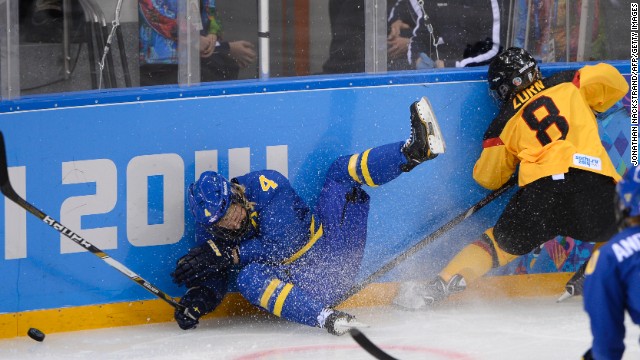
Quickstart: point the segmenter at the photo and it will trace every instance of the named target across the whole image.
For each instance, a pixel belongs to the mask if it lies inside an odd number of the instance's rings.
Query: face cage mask
[[[207,232],[219,239],[226,241],[234,241],[238,240],[248,232],[249,228],[249,209],[246,198],[242,195],[238,193],[234,189],[232,192],[231,204],[238,204],[245,209],[246,215],[241,224],[239,229],[227,229],[222,227],[216,226],[216,224],[206,227]]]

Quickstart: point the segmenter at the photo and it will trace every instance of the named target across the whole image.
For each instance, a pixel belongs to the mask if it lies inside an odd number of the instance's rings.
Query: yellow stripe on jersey
[[[315,227],[315,219],[312,214],[310,229],[310,238],[309,242],[289,258],[285,260],[282,264],[286,265],[291,263],[299,258],[307,252],[317,241],[323,234],[323,227],[321,223],[316,232]]]
[[[254,211],[255,212],[251,212],[250,217],[249,215],[251,223],[254,229],[258,229],[258,225],[256,219],[258,215],[258,213]]]
[[[368,156],[371,150],[372,149],[367,149],[362,155],[361,164],[360,162],[361,168],[361,170],[364,177],[367,185],[371,187],[377,187],[377,186],[371,177],[368,168],[367,159],[368,161]]]
[[[352,155],[349,161],[348,167],[348,171],[350,175],[354,180],[355,181],[361,184],[362,184],[362,180],[359,177],[357,173],[357,167],[356,169],[357,164],[358,154],[353,154],[355,155]]]
[[[272,296],[278,286],[281,282],[281,281],[277,279],[273,279],[264,291],[260,301],[260,306],[268,310],[268,306],[269,300]]]
[[[279,317],[281,316],[282,309],[285,301],[289,294],[293,288],[293,284],[287,283],[283,288],[277,298],[274,306],[273,313],[275,315]]]

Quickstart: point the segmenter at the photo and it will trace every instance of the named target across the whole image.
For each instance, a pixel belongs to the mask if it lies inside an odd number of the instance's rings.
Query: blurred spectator
[[[491,38],[486,38],[485,40],[479,41],[472,45],[468,44],[463,53],[463,59],[460,63],[466,62],[465,63],[464,67],[471,67],[478,66],[489,65],[492,60],[496,55],[493,55],[492,49],[495,45]],[[498,54],[502,53],[503,47],[499,46],[497,53]],[[466,58],[467,59],[474,59],[474,61],[465,62]],[[487,54],[489,54],[489,56],[482,57]]]
[[[527,0],[516,0],[514,4],[514,34],[513,45],[527,48],[535,57],[545,62],[583,61],[604,60],[622,60],[628,56],[628,45],[630,41],[630,32],[626,30],[627,24],[619,19],[628,7],[628,2],[617,0],[598,0],[583,4],[583,0],[536,0],[531,3]],[[579,43],[581,38],[580,29],[583,21],[588,21],[588,26],[583,34],[585,43],[583,51],[579,56],[578,51]],[[584,18],[582,10],[588,10],[588,16]]]
[[[331,40],[328,60],[323,64],[323,73],[357,73],[365,71],[365,29],[364,0],[329,0],[329,15],[331,31]]]
[[[408,70],[412,68],[408,61],[407,55],[409,42],[412,35],[412,30],[416,24],[416,18],[415,14],[410,7],[409,1],[405,0],[400,0],[394,1],[390,0],[387,2],[388,8],[388,17],[387,56],[388,70]]]
[[[63,38],[63,14],[62,0],[21,0],[19,3],[19,21],[21,37],[21,41],[26,42],[61,43]],[[81,35],[80,27],[83,23],[83,12],[81,7],[77,1],[70,1],[71,8],[68,13],[71,17],[70,22],[71,29],[70,38],[71,41],[77,42]]]
[[[178,83],[177,20],[178,5],[176,0],[155,1],[151,0],[138,0],[139,15],[140,57],[140,86],[146,86],[164,84],[174,84]],[[201,81],[207,82],[212,81],[237,79],[240,67],[245,68],[255,62],[257,55],[253,44],[244,40],[230,42],[222,41],[222,27],[216,15],[215,0],[200,0],[201,21],[202,25],[200,32]]]
[[[329,15],[332,35],[328,60],[323,64],[323,73],[357,73],[365,71],[365,7],[364,0],[329,0]],[[417,15],[412,8],[412,3],[408,0],[387,0],[387,7],[388,15],[387,22],[388,26],[387,49],[388,70],[406,70],[414,68],[409,64],[407,54],[409,41],[412,35],[412,31],[416,24]]]
[[[19,3],[19,15],[21,28],[24,40],[30,42],[60,42],[62,38],[63,27],[62,26],[63,21],[62,0],[21,0]]]
[[[421,6],[419,0],[398,0],[395,7],[403,6],[411,10],[412,18],[416,19],[408,47],[407,58],[412,67],[419,69],[444,66],[449,67],[462,67],[488,63],[495,56],[499,53],[500,45],[500,15],[498,0],[477,0],[439,1],[425,0]],[[476,50],[487,50],[482,52],[465,50],[487,40],[488,38],[491,46],[476,47]],[[461,52],[466,53],[470,57],[460,59]]]

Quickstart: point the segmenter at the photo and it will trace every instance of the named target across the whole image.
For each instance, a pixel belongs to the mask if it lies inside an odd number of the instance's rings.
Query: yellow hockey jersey
[[[602,112],[606,110],[618,101],[628,92],[628,84],[622,75],[612,65],[602,63],[592,66],[585,66],[577,71],[564,71],[536,82],[504,104],[499,114],[492,122],[484,135],[482,152],[473,169],[473,177],[482,186],[489,189],[497,189],[509,179],[519,165],[519,186],[524,186],[540,178],[557,174],[566,173],[570,167],[595,172],[611,177],[617,182],[620,178],[606,151],[602,145],[595,116],[593,111]]]

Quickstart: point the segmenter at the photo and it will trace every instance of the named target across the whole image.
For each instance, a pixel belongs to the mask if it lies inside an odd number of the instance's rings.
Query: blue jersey
[[[586,277],[584,285],[584,307],[590,318],[593,337],[592,353],[594,359],[621,359],[625,347],[623,342],[625,334],[625,311],[627,311],[635,324],[640,324],[640,226],[633,226],[625,229],[612,238],[609,242],[594,253],[586,269]]]
[[[250,230],[239,241],[239,271],[236,284],[241,294],[251,303],[288,320],[312,326],[318,326],[318,316],[323,309],[332,305],[354,285],[365,248],[369,207],[369,196],[361,187],[381,185],[401,175],[400,166],[407,161],[400,150],[403,143],[399,142],[377,147],[360,153],[338,158],[329,169],[317,203],[313,210],[298,196],[286,177],[273,170],[256,171],[231,180],[245,187],[245,196],[252,207],[248,212],[251,223]],[[196,229],[196,240],[199,246],[211,237],[204,227],[198,225]],[[225,291],[220,283],[209,282],[208,285],[217,295]]]
[[[249,203],[253,203],[253,207],[248,213],[251,225],[249,230],[239,242],[240,258],[240,264],[245,265],[252,262],[262,262],[274,264],[279,264],[283,263],[299,250],[309,239],[312,216],[309,207],[297,194],[291,186],[287,178],[276,171],[270,170],[254,171],[232,180],[245,187],[245,195]],[[211,236],[202,225],[198,224],[196,232],[196,244],[200,245],[207,241]]]

